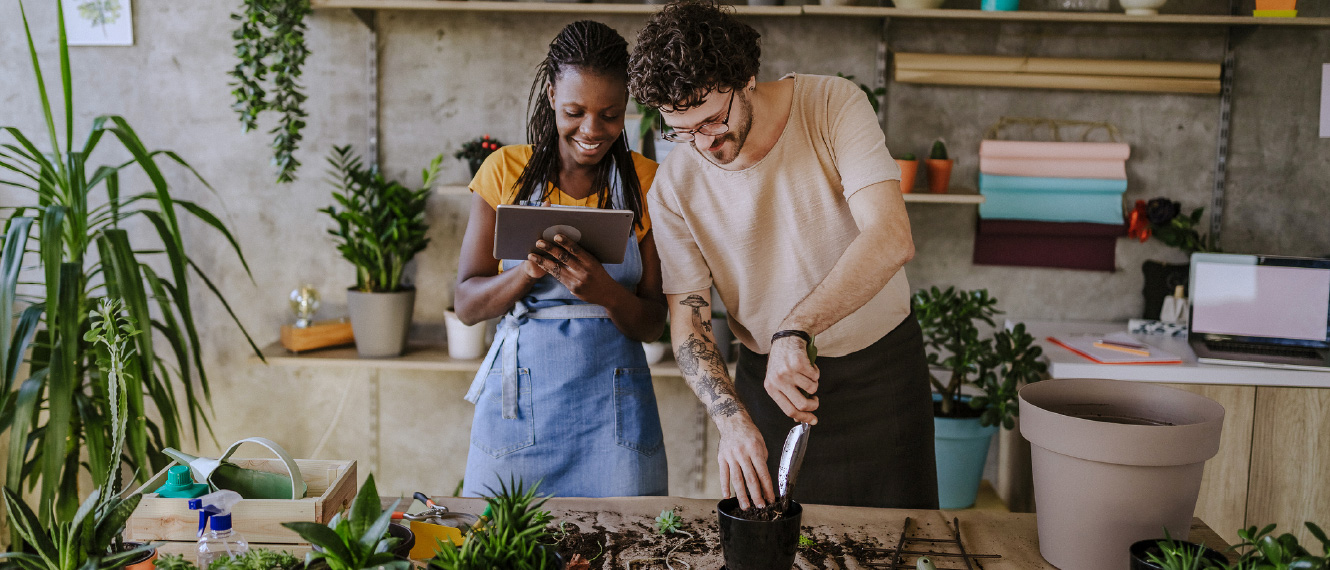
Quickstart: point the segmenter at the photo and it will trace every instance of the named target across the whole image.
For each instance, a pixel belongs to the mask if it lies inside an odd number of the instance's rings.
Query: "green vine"
[[[274,150],[273,165],[277,167],[279,184],[295,180],[295,172],[301,164],[293,155],[302,139],[301,131],[305,125],[303,104],[307,97],[298,83],[302,66],[309,54],[304,37],[306,27],[303,20],[311,11],[309,0],[243,0],[243,11],[230,16],[241,24],[232,34],[239,61],[229,75],[235,78],[232,92],[235,102],[231,107],[238,113],[244,132],[257,129],[259,115],[265,111],[272,111],[280,117],[278,125],[269,132],[275,136],[271,145]]]

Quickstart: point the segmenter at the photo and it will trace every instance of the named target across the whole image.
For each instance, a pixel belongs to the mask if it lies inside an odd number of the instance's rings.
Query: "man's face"
[[[692,143],[698,150],[707,153],[715,164],[723,165],[731,163],[738,157],[752,127],[752,106],[748,87],[732,91],[712,89],[704,98],[700,105],[681,111],[668,111],[661,109],[662,120],[675,130],[693,131],[707,124],[727,124],[727,132],[713,136],[695,132]]]

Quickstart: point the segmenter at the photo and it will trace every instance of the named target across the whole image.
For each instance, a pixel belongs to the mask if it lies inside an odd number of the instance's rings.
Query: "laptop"
[[[1330,259],[1228,254],[1195,253],[1191,256],[1189,342],[1200,363],[1241,365],[1316,370],[1330,369]]]

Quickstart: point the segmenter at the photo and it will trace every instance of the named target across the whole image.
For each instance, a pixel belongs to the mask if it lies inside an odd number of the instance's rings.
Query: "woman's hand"
[[[614,288],[620,286],[608,273],[596,258],[562,234],[556,234],[554,244],[542,239],[535,244],[545,255],[530,254],[525,267],[536,266],[528,271],[538,270],[550,275],[561,283],[578,298],[589,303],[603,305],[606,298],[614,293]]]

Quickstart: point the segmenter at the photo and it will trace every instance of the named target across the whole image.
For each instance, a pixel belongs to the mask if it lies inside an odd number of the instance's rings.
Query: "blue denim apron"
[[[530,486],[540,480],[540,493],[567,497],[596,497],[667,494],[667,464],[656,400],[641,343],[628,339],[612,323],[603,307],[579,300],[562,284],[547,274],[503,317],[492,345],[465,399],[476,404],[462,496],[490,496],[512,477]],[[637,240],[629,238],[623,263],[603,265],[608,274],[630,291],[635,291],[643,270]],[[503,261],[504,271],[515,270],[522,261]],[[617,198],[621,184],[611,184]]]

